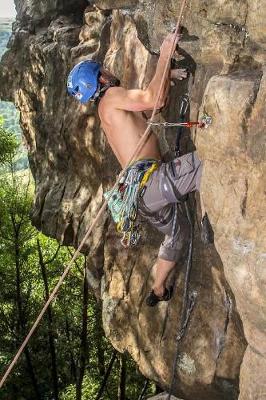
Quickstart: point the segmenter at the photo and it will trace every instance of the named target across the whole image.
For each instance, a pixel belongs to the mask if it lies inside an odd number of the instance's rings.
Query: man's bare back
[[[173,46],[173,34],[169,34],[164,41],[161,47],[160,55],[154,76],[146,89],[126,89],[122,87],[112,87],[108,89],[98,104],[98,113],[101,120],[101,124],[111,147],[122,167],[125,167],[131,159],[142,135],[143,135],[147,127],[147,122],[142,113],[146,111],[152,111],[157,100],[157,109],[159,110],[164,106],[169,90],[171,78],[182,79],[188,77],[185,70],[171,70],[169,65],[163,85],[161,89],[160,97],[157,99],[158,93],[161,85],[161,81],[169,55]],[[151,131],[149,137],[137,156],[137,160],[150,158],[160,160],[161,156],[158,140],[155,134]],[[103,69],[101,72],[100,82],[104,84],[108,82],[112,76],[108,71]],[[179,35],[176,40],[179,40]]]
[[[128,163],[130,161],[140,139],[147,127],[147,122],[141,112],[135,111],[130,111],[119,109],[114,106],[116,104],[115,100],[117,95],[120,95],[121,91],[127,91],[124,89],[115,87],[108,90],[106,94],[101,100],[98,107],[99,116],[101,120],[101,124],[110,145],[120,164],[124,168]],[[139,152],[137,159],[148,159],[148,158],[160,160],[161,156],[158,140],[155,134],[151,132],[146,142]]]

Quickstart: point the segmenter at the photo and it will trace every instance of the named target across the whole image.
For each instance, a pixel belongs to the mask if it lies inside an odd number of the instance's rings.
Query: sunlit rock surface
[[[265,400],[266,342],[265,247],[265,194],[263,186],[265,179],[265,48],[266,44],[265,15],[265,1],[238,0],[200,1],[192,0],[183,17],[183,36],[177,61],[179,66],[190,69],[190,78],[172,88],[168,110],[160,117],[169,121],[177,120],[179,95],[189,92],[190,98],[190,119],[194,119],[206,112],[214,118],[210,129],[187,132],[182,141],[183,152],[192,149],[194,142],[205,165],[202,186],[203,199],[214,231],[215,243],[207,248],[200,242],[199,224],[195,221],[195,243],[190,289],[197,297],[185,336],[179,347],[178,367],[175,376],[175,396],[186,399],[236,399],[247,400]],[[174,28],[182,1],[120,0],[115,2],[107,0],[69,2],[57,1],[42,2],[17,0],[18,17],[10,43],[10,50],[3,58],[0,73],[0,93],[2,99],[15,101],[21,112],[21,124],[28,147],[31,167],[36,181],[36,199],[32,213],[33,223],[45,233],[65,243],[78,246],[101,203],[103,191],[113,183],[119,168],[100,128],[94,105],[82,106],[67,96],[65,87],[67,74],[75,63],[87,57],[99,58],[128,88],[145,87],[152,76],[161,44],[165,34]],[[82,250],[89,253],[90,281],[95,293],[103,299],[103,318],[106,334],[118,350],[129,352],[138,364],[141,372],[158,383],[165,391],[169,388],[176,349],[176,334],[180,324],[185,267],[184,259],[178,264],[174,297],[168,304],[161,304],[154,310],[145,307],[145,298],[152,284],[154,263],[161,238],[158,233],[144,224],[142,245],[129,251],[123,249],[110,218],[105,214]],[[173,150],[175,131],[159,132],[163,153]]]

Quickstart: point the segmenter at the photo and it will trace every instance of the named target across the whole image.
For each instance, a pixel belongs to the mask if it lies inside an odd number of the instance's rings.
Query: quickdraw
[[[148,124],[151,126],[159,126],[164,128],[177,127],[179,126],[182,127],[192,128],[193,126],[197,126],[202,129],[203,128],[207,129],[212,122],[212,117],[211,117],[206,114],[205,116],[204,114],[200,121],[196,121],[178,122],[154,122],[148,121]]]

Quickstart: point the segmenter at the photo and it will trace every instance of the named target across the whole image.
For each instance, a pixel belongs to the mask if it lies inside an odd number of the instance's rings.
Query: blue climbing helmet
[[[68,77],[67,84],[68,93],[78,99],[81,103],[85,104],[90,100],[94,100],[94,96],[99,88],[99,84],[98,80],[100,72],[101,65],[98,63],[91,60],[86,60],[79,63],[73,68]]]

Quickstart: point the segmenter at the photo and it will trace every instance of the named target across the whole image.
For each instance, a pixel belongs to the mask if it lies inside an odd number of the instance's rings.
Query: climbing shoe
[[[150,307],[154,307],[158,302],[163,301],[168,301],[171,299],[173,292],[173,288],[172,286],[170,287],[165,289],[163,296],[160,296],[162,297],[156,295],[153,290],[151,291],[146,299],[146,305]]]

